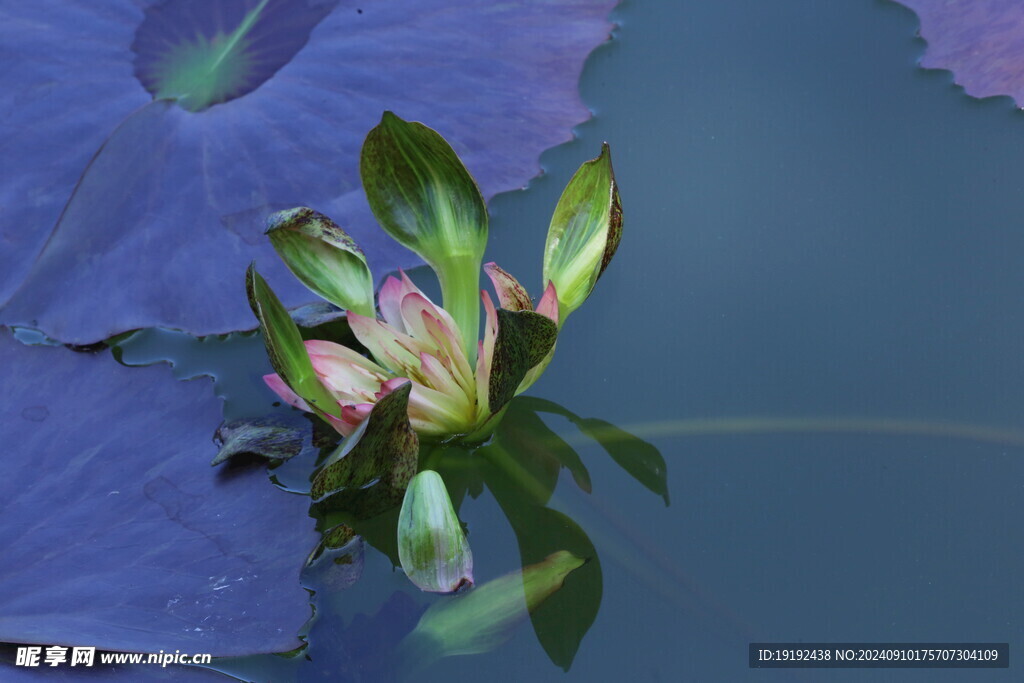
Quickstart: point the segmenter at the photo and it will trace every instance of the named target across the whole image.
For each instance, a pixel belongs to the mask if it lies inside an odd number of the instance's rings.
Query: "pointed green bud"
[[[246,286],[250,307],[258,320],[268,356],[275,371],[290,389],[301,398],[320,416],[330,415],[340,418],[340,409],[335,399],[321,383],[315,372],[297,326],[273,291],[252,264],[247,271]]]
[[[305,206],[275,213],[267,219],[267,233],[274,247],[294,275],[316,294],[345,310],[352,310],[364,316],[374,316],[373,291],[373,279],[362,250],[339,226],[326,216]]]
[[[407,489],[398,519],[398,549],[401,565],[412,582],[424,591],[448,593],[473,583],[473,566],[472,553],[441,476],[436,471],[424,470],[413,477]]]
[[[544,255],[543,280],[554,284],[560,306],[559,325],[585,301],[613,256],[621,239],[622,211],[611,162],[609,146],[605,142],[600,156],[583,164],[570,181],[557,204],[549,229]]]
[[[379,125],[370,131],[362,148],[360,166],[362,184],[371,208],[380,225],[396,240],[422,257],[434,270],[440,281],[444,308],[451,313],[460,328],[467,354],[471,362],[475,359],[479,320],[479,273],[488,233],[488,214],[483,198],[474,180],[449,144],[435,131],[418,122],[406,122],[391,112],[385,112]]]

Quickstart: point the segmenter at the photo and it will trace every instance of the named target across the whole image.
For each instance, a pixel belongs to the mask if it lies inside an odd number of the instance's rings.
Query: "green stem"
[[[479,281],[482,257],[477,255],[450,256],[443,265],[434,269],[438,276],[442,292],[442,307],[450,313],[459,328],[467,358],[471,368],[475,368],[479,335],[479,326],[480,316]]]

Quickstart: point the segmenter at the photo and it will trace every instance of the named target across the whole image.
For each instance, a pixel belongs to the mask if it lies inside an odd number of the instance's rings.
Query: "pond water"
[[[590,56],[580,85],[596,115],[573,140],[541,157],[547,173],[524,190],[495,198],[488,255],[530,287],[540,280],[540,254],[551,211],[573,170],[610,142],[625,215],[623,244],[590,300],[563,330],[556,360],[529,393],[576,415],[606,421],[657,447],[667,465],[668,503],[558,413],[540,412],[545,425],[572,444],[589,474],[592,493],[584,493],[565,469],[547,506],[573,520],[592,542],[601,589],[571,590],[545,624],[549,655],[526,619],[492,652],[443,658],[416,674],[420,680],[907,681],[1019,680],[1013,668],[979,672],[930,669],[752,671],[746,653],[750,642],[1009,642],[1011,654],[1021,645],[1023,550],[1015,531],[1024,496],[1024,354],[1020,353],[1024,330],[1024,228],[1024,116],[1008,98],[970,99],[944,73],[915,67],[924,49],[913,13],[893,3],[732,0],[678,3],[625,1],[615,13],[616,39]],[[358,582],[332,589],[316,576],[318,617],[309,634],[311,661],[270,656],[223,662],[219,668],[254,681],[384,680],[398,645],[433,599],[420,594],[368,539]],[[196,342],[174,333],[149,331],[122,344],[123,359],[133,364],[171,357],[179,375],[214,374],[229,418],[260,414],[274,401],[258,381],[267,368],[259,338],[245,335]],[[499,499],[467,465],[469,494],[461,503],[481,584],[521,567],[518,540]],[[567,533],[565,518],[553,515],[540,535]],[[575,650],[580,616],[597,613]]]

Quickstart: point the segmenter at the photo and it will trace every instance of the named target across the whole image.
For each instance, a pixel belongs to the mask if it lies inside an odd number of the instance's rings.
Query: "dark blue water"
[[[667,462],[670,505],[625,473],[604,451],[557,415],[544,420],[577,449],[592,478],[593,494],[580,493],[565,471],[550,505],[583,527],[597,550],[604,581],[599,610],[567,674],[550,662],[527,621],[493,653],[446,658],[419,675],[423,680],[902,681],[1019,680],[1015,669],[990,671],[892,670],[751,671],[746,664],[749,642],[1010,642],[1011,661],[1020,656],[1023,559],[1017,521],[1024,504],[1024,353],[1024,267],[1024,117],[1006,97],[980,101],[966,97],[946,72],[925,72],[914,65],[924,49],[913,13],[893,3],[732,0],[678,3],[626,1],[614,15],[621,25],[615,40],[590,57],[580,88],[597,116],[578,130],[578,139],[543,156],[546,174],[523,191],[495,198],[488,256],[537,291],[546,225],[562,188],[577,166],[610,142],[626,218],[622,247],[588,303],[573,315],[560,337],[557,359],[530,392],[582,416],[604,419],[656,445]],[[321,620],[310,632],[312,663],[259,658],[226,667],[257,680],[376,680],[372,662],[392,656],[385,642],[364,648],[350,625],[398,600],[401,608],[379,621],[400,633],[427,603],[379,550],[366,547],[362,579],[344,591],[320,593]],[[264,361],[256,337],[194,342],[150,332],[124,346],[129,363],[176,357],[181,376],[213,371],[229,417],[255,414],[273,401],[258,384]],[[462,503],[481,583],[520,567],[516,539],[496,500],[486,489]]]
[[[524,195],[499,198],[492,248],[517,273],[537,263],[516,227],[540,224],[571,166],[606,138],[612,145],[627,221],[621,250],[588,306],[571,320],[560,343],[574,351],[555,365],[533,392],[623,425],[721,416],[820,417],[908,418],[925,421],[913,436],[887,434],[885,423],[854,433],[763,433],[652,437],[668,461],[672,505],[667,510],[595,453],[584,454],[604,506],[646,540],[653,552],[643,553],[617,535],[598,547],[608,558],[621,546],[623,562],[605,561],[605,600],[570,675],[581,680],[975,680],[1015,680],[1014,672],[869,671],[751,672],[745,667],[748,641],[1007,641],[1019,648],[1022,593],[1016,578],[1024,558],[1015,534],[1023,471],[1020,444],[941,435],[942,424],[963,423],[1018,429],[1024,400],[1021,311],[1024,117],[1006,97],[977,102],[965,96],[946,72],[926,72],[914,67],[924,48],[914,14],[890,2],[750,2],[628,3],[621,8],[621,38],[592,58],[581,87],[598,114],[577,142],[546,155],[550,174]],[[527,644],[493,657],[499,680],[560,679]],[[656,586],[638,579],[640,568],[653,572]]]

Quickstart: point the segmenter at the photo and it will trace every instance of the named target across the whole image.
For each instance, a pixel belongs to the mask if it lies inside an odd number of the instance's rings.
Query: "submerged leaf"
[[[406,382],[381,398],[373,407],[370,413],[353,434],[344,440],[341,447],[331,454],[313,480],[310,494],[315,502],[342,489],[360,488],[379,480],[388,489],[399,492],[405,489],[416,470],[419,441],[408,420],[408,405],[412,384]]]
[[[663,457],[656,447],[606,421],[593,418],[579,418],[574,421],[578,428],[599,443],[617,464],[644,486],[664,499],[665,505],[669,505],[669,497],[667,481],[667,466]]]
[[[543,602],[560,589],[569,574],[583,565],[585,561],[566,551],[557,551],[542,561],[488,582],[465,594],[433,604],[423,615],[413,631],[400,643],[399,654],[406,669],[422,669],[438,659],[449,656],[475,654],[491,651],[504,643],[512,636],[514,628]]]
[[[316,294],[339,307],[366,316],[374,316],[373,280],[363,252],[349,236],[329,218],[309,208],[302,207],[276,213],[268,219],[268,234],[277,252],[295,275]]]
[[[214,440],[221,448],[210,464],[214,466],[219,465],[236,455],[247,454],[256,455],[271,459],[283,460],[292,458],[301,452],[304,438],[303,429],[278,419],[262,418],[236,420],[223,423],[217,430]],[[303,427],[308,428],[309,424],[304,421]]]
[[[221,404],[208,380],[176,381],[167,365],[128,368],[117,363],[109,353],[83,354],[52,347],[25,347],[0,330],[0,375],[5,474],[0,483],[3,517],[0,536],[5,558],[0,573],[0,642],[88,646],[128,652],[186,651],[225,656],[289,650],[301,644],[296,634],[310,615],[307,593],[298,585],[302,558],[317,539],[305,497],[286,493],[271,485],[263,466],[229,466],[213,473],[206,465],[215,449],[209,439],[221,419]]]
[[[568,470],[579,488],[589,494],[592,490],[592,484],[588,470],[574,449],[544,423],[536,413],[529,409],[529,404],[521,397],[512,402],[502,421],[499,431],[501,443],[511,452],[516,454],[518,464],[527,469],[531,460],[545,462],[549,468],[555,463]],[[552,477],[548,498],[554,487],[556,478]],[[541,504],[546,504],[548,497],[536,501]],[[557,475],[557,467],[553,473]]]
[[[532,493],[517,474],[519,453],[504,443],[504,437],[500,432],[498,438],[479,452],[484,459],[485,482],[506,515],[515,533],[523,566],[539,562],[552,553],[563,549],[587,561],[560,590],[530,615],[539,642],[556,665],[568,671],[584,637],[597,616],[603,594],[603,576],[596,550],[584,530],[565,514],[537,504]]]
[[[398,519],[398,549],[401,566],[411,581],[423,591],[449,593],[473,583],[473,560],[470,548],[443,481],[438,473],[431,470],[424,470],[416,475],[409,484]]]
[[[667,464],[657,448],[636,436],[606,421],[594,418],[583,418],[569,410],[551,401],[534,397],[520,397],[517,401],[520,406],[527,409],[561,415],[578,427],[582,433],[596,441],[612,458],[618,465],[648,489],[662,497],[666,505],[670,504],[667,480]]]
[[[559,302],[559,324],[585,301],[616,251],[621,238],[622,224],[622,211],[610,157],[610,150],[606,142],[599,157],[584,163],[572,178],[561,196],[551,220],[545,248],[543,275],[544,282],[554,284]]]

